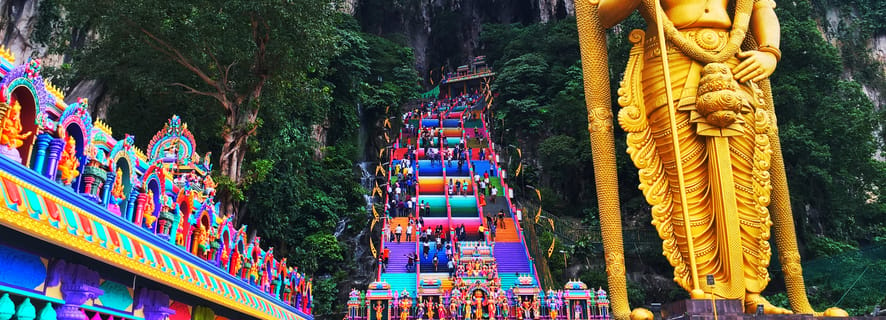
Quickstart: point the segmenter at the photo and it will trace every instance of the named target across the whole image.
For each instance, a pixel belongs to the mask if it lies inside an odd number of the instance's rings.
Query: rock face
[[[50,53],[48,45],[36,43],[32,40],[32,35],[38,22],[38,12],[41,1],[37,0],[0,0],[0,40],[0,44],[9,49],[15,58],[18,65],[28,58],[39,58],[45,67],[59,67],[69,58],[59,54]],[[106,86],[100,81],[87,79],[79,81],[66,88],[60,88],[65,94],[67,103],[76,102],[77,98],[82,97],[89,99],[91,112],[99,119],[105,119],[110,101],[106,96]],[[86,33],[75,33],[70,42],[73,46],[82,46],[90,35]]]
[[[354,13],[363,26],[365,31],[377,34],[403,34],[407,45],[415,50],[417,68],[424,75],[430,69],[445,65],[453,69],[471,57],[482,54],[479,39],[482,24],[487,23],[529,23],[553,21],[574,15],[574,0],[417,0],[413,1],[399,0],[368,1],[348,0],[354,9]]]

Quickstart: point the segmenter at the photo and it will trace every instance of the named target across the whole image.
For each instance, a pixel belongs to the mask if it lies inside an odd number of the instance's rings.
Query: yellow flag
[[[384,135],[385,139],[387,143],[390,143],[390,138],[387,132],[385,132]]]
[[[521,161],[518,166],[518,168],[517,168],[515,173],[515,177],[518,177],[520,175],[522,168],[522,161]]]
[[[555,231],[555,227],[554,222],[552,218],[548,218],[549,224],[550,222],[551,230],[554,231]]]
[[[379,215],[375,206],[374,204],[372,207],[372,208],[374,219],[372,223],[372,226],[374,226],[375,222],[379,217]],[[372,230],[372,227],[369,229]]]
[[[389,119],[386,118],[384,121],[384,126],[388,128],[391,128],[391,124]]]
[[[377,258],[377,251],[371,238],[369,239],[371,252],[374,258]]]

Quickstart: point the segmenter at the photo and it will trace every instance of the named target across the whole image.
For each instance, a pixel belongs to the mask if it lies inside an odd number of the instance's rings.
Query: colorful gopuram
[[[434,93],[423,95],[429,98],[443,92],[462,92],[426,101],[420,107],[403,115],[402,130],[392,139],[393,147],[388,149],[389,167],[375,170],[385,176],[386,183],[374,191],[384,202],[384,210],[375,209],[373,225],[381,225],[382,237],[372,243],[381,243],[378,252],[379,264],[377,279],[365,291],[353,290],[349,295],[347,320],[477,319],[609,319],[608,302],[604,290],[595,291],[579,281],[570,282],[561,290],[543,291],[539,283],[534,262],[528,251],[521,225],[522,216],[511,201],[512,192],[505,179],[507,172],[499,166],[498,157],[485,120],[492,96],[486,85],[493,74],[478,58],[473,65],[483,67],[459,69],[458,77],[448,77]]]
[[[194,137],[180,118],[174,115],[141,151],[132,135],[113,135],[110,127],[90,116],[86,98],[67,105],[62,94],[41,76],[40,60],[30,60],[19,66],[6,49],[0,50],[0,186],[3,199],[0,214],[0,319],[79,320],[131,319],[136,320],[259,319],[312,320],[312,280],[282,259],[275,258],[273,248],[262,249],[259,237],[248,238],[246,226],[236,228],[229,217],[219,212],[208,154],[198,154]]]

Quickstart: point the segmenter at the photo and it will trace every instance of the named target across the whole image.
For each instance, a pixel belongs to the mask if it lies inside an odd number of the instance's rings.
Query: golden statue
[[[747,312],[754,312],[761,303],[766,313],[792,313],[786,309],[775,307],[759,296],[770,280],[767,269],[771,254],[769,240],[774,219],[778,246],[793,310],[799,313],[813,313],[805,294],[768,78],[780,59],[780,29],[773,0],[585,0],[576,3],[592,144],[613,314],[620,319],[627,318],[630,312],[627,302],[615,164],[604,27],[612,27],[637,9],[647,22],[649,33],[634,29],[629,38],[634,45],[619,92],[619,124],[627,133],[628,152],[639,170],[640,188],[652,208],[653,223],[663,241],[663,253],[674,268],[674,280],[694,298],[742,299]],[[712,274],[716,284],[713,288],[703,287],[698,279]],[[843,310],[829,310],[828,315],[838,315]]]
[[[24,144],[24,139],[28,138],[33,132],[28,132],[22,133],[23,129],[20,121],[21,105],[16,101],[8,110],[2,123],[2,131],[0,131],[0,144],[10,149],[15,149],[20,147]]]
[[[76,154],[76,143],[73,137],[68,136],[65,143],[64,148],[60,156],[57,167],[61,181],[65,185],[70,185],[73,181],[80,173],[78,169],[80,164]]]
[[[115,200],[115,204],[124,198],[124,193],[123,176],[122,171],[119,167],[116,171],[116,177],[113,185],[111,191],[112,196]]]
[[[143,214],[143,223],[148,227],[152,226],[157,217],[153,215],[155,209],[154,196],[153,191],[149,189],[146,194],[146,200],[144,204],[142,212]]]

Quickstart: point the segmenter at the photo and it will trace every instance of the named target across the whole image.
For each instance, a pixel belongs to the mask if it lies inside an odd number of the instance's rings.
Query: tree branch
[[[205,72],[195,65],[177,49],[144,28],[139,28],[141,32],[147,36],[165,49],[161,50],[160,51],[168,56],[178,63],[197,75],[204,83],[213,87],[218,88],[218,82],[207,75]],[[158,48],[157,46],[147,41],[146,42],[154,48]]]
[[[222,95],[218,93],[213,93],[202,91],[200,91],[194,88],[184,84],[180,83],[171,83],[171,85],[181,87],[187,90],[186,93],[194,94],[212,97],[221,102],[224,103],[223,98],[222,100]]]

